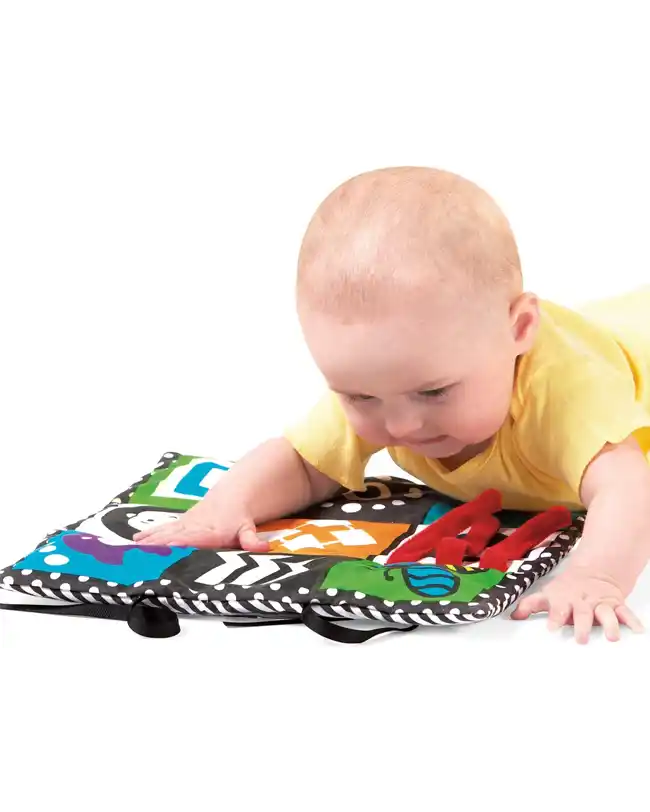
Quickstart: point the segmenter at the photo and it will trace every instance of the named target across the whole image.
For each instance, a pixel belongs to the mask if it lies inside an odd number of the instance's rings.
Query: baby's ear
[[[522,355],[530,350],[534,343],[538,328],[540,316],[539,298],[531,293],[523,293],[517,297],[511,305],[510,311],[512,332],[518,355]]]

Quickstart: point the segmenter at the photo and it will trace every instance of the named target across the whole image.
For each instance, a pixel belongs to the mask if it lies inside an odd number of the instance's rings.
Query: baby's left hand
[[[538,592],[523,598],[511,616],[514,620],[525,620],[535,613],[548,612],[548,629],[555,630],[573,623],[576,642],[587,644],[594,622],[603,627],[606,639],[617,642],[620,638],[620,626],[625,625],[635,632],[643,632],[643,624],[626,605],[624,593],[612,579],[600,573],[573,566],[552,580]]]

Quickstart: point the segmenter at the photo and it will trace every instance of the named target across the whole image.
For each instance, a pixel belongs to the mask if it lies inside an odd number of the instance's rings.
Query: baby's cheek
[[[446,434],[466,443],[474,443],[483,433],[488,420],[484,408],[471,401],[464,400],[448,404],[437,412],[429,422],[431,433]]]
[[[500,405],[488,401],[483,403],[483,407],[468,409],[464,415],[464,424],[463,428],[469,436],[470,442],[481,442],[497,433],[503,424],[507,416],[507,410],[505,414]]]
[[[352,415],[348,414],[348,418],[351,425],[357,435],[368,443],[375,445],[385,445],[390,441],[384,428],[383,421],[358,415]]]

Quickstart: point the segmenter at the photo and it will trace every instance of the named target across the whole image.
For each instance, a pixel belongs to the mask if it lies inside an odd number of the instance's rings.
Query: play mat
[[[200,500],[229,467],[214,459],[165,453],[153,470],[89,517],[49,533],[34,550],[0,572],[0,587],[30,598],[28,603],[12,603],[3,607],[27,611],[126,620],[131,628],[144,636],[165,637],[178,633],[180,615],[217,617],[232,624],[300,623],[326,637],[343,642],[362,642],[383,631],[466,624],[491,619],[511,606],[539,578],[549,573],[568,553],[580,537],[584,517],[559,507],[538,515],[501,511],[500,494],[488,490],[472,503],[459,504],[414,481],[387,476],[368,478],[363,492],[344,492],[295,516],[261,525],[258,533],[270,543],[269,553],[253,554],[242,551],[134,545],[133,536],[142,529],[173,520]],[[365,621],[351,629],[343,620]]]

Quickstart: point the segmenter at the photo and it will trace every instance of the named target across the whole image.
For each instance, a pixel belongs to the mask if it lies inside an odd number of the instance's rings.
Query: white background
[[[2,402],[0,487],[4,500],[1,565],[22,556],[50,527],[90,513],[151,467],[165,450],[234,457],[302,412],[320,393],[320,381],[301,345],[291,294],[300,236],[315,206],[337,184],[360,171],[393,164],[426,164],[458,171],[486,187],[503,206],[518,236],[528,287],[568,305],[649,282],[648,228],[650,60],[643,2],[294,2],[0,1],[0,318]],[[477,628],[391,637],[358,648],[336,647],[298,628],[231,631],[216,623],[187,622],[183,636],[167,641],[140,640],[121,624],[4,614],[0,616],[0,781],[2,808],[39,809],[56,803],[62,786],[70,808],[188,807],[378,809],[441,805],[485,809],[525,803],[646,809],[646,800],[629,800],[647,764],[647,747],[633,741],[646,723],[650,680],[647,635],[610,646],[598,634],[586,649],[546,632],[543,620],[521,624],[499,619]],[[634,607],[650,622],[650,580],[646,576],[632,598]]]

